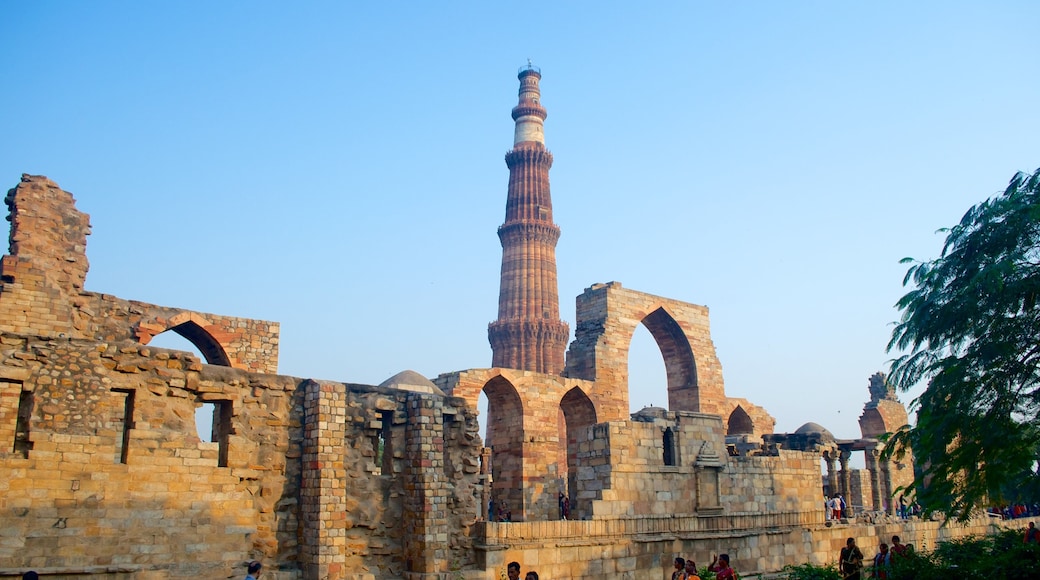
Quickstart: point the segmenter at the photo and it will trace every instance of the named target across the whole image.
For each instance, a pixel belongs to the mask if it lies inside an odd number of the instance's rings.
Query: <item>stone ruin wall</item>
[[[83,291],[89,218],[74,209],[72,197],[45,178],[26,176],[6,199],[12,211],[11,254],[0,261],[0,439],[0,545],[0,577],[33,567],[57,578],[74,575],[141,579],[240,576],[245,560],[262,558],[269,578],[419,578],[444,576],[495,579],[514,558],[550,577],[646,577],[665,573],[674,554],[703,558],[725,546],[746,571],[769,571],[806,560],[828,563],[849,534],[872,546],[874,526],[823,527],[818,453],[776,448],[730,456],[725,435],[738,422],[747,441],[772,431],[774,421],[763,408],[726,396],[708,325],[707,308],[623,289],[619,283],[595,285],[578,298],[578,326],[563,378],[507,369],[477,369],[439,376],[435,381],[449,396],[277,376],[278,324],[145,304]],[[506,442],[495,479],[526,520],[558,518],[555,501],[564,467],[575,491],[574,514],[586,521],[482,522],[486,496],[475,407],[480,391],[501,406],[497,428]],[[665,357],[671,412],[653,408],[628,416],[627,347],[636,325],[646,324]],[[897,528],[908,538],[954,537],[985,529],[984,524],[939,529],[934,522],[913,522]],[[196,344],[210,366],[187,353],[147,347],[152,337],[170,329]],[[214,443],[198,440],[194,412],[201,404],[214,404]]]
[[[727,518],[737,514],[795,514],[801,523],[823,522],[823,515],[820,503],[820,470],[818,453],[781,450],[776,455],[730,456],[726,452],[724,428],[718,415],[644,410],[630,421],[600,424],[588,429],[580,448],[581,467],[577,478],[582,482],[579,509],[593,519],[673,516],[695,514],[705,516],[725,514]],[[675,447],[669,456],[664,450],[669,442]]]
[[[507,524],[486,524],[484,560],[489,571],[482,580],[497,580],[504,574],[508,561],[520,561],[527,568],[538,570],[540,577],[579,580],[614,578],[627,580],[667,578],[672,570],[672,559],[677,556],[692,557],[701,566],[709,564],[712,554],[727,553],[743,579],[762,573],[768,576],[789,564],[799,565],[808,562],[819,565],[835,564],[840,550],[848,537],[854,537],[865,554],[875,553],[879,542],[888,542],[894,533],[918,549],[932,550],[939,543],[975,535],[982,535],[1006,528],[1007,524],[976,520],[964,525],[944,525],[940,522],[915,520],[903,523],[856,524],[825,527],[799,522],[796,516],[762,514],[758,516],[739,515],[716,518],[682,517],[651,517],[622,520],[531,522]]]
[[[0,513],[0,575],[30,568],[49,574],[153,574],[147,578],[228,577],[239,575],[244,561],[263,559],[272,578],[314,577],[321,561],[341,577],[399,577],[407,567],[404,554],[417,559],[428,550],[420,534],[404,525],[407,505],[424,499],[407,485],[439,458],[445,473],[436,492],[442,503],[427,522],[449,538],[429,542],[441,546],[436,556],[461,567],[476,565],[468,532],[479,511],[479,440],[475,415],[460,400],[383,388],[310,381],[204,365],[189,353],[124,344],[4,334],[0,338],[0,431],[5,447],[0,456]],[[318,446],[304,430],[307,393],[318,393],[343,420],[341,438],[321,440],[321,446],[331,448],[333,461],[308,460],[307,448]],[[222,441],[200,442],[195,427],[195,409],[205,401],[228,408]],[[417,405],[437,410],[440,420],[409,429]],[[378,466],[375,456],[385,420],[387,461]]]
[[[94,339],[109,342],[131,340],[145,345],[157,334],[172,329],[195,344],[210,363],[257,372],[277,373],[279,324],[272,322],[208,314],[120,299],[110,295],[88,292],[83,289],[87,269],[86,238],[90,231],[89,217],[75,208],[73,196],[45,177],[23,175],[20,184],[6,194],[5,201],[10,211],[10,254],[0,259],[0,331],[41,336]]]

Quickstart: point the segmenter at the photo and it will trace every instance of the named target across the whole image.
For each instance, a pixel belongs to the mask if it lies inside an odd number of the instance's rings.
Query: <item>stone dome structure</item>
[[[415,371],[409,370],[405,370],[394,375],[383,382],[378,386],[403,390],[442,395],[446,394],[432,382]]]
[[[822,440],[829,441],[834,441],[835,438],[831,432],[822,426],[814,422],[807,422],[796,430],[794,433],[802,435],[819,435]]]

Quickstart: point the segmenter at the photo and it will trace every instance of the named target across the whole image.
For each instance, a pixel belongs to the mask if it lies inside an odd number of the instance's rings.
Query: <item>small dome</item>
[[[796,430],[795,433],[807,435],[812,434],[818,434],[825,438],[834,439],[834,438],[830,431],[815,422],[807,422]]]
[[[637,412],[631,415],[633,420],[641,422],[651,422],[656,419],[663,418],[668,411],[664,408],[652,406],[645,406]]]
[[[406,370],[396,374],[383,382],[378,386],[390,388],[441,395],[443,396],[444,392],[432,382],[415,371],[410,370]]]

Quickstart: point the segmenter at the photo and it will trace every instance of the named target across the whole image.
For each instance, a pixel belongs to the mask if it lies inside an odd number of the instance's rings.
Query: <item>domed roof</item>
[[[818,434],[825,438],[834,439],[834,438],[831,432],[822,426],[814,422],[807,422],[795,431],[796,434],[803,434],[807,435],[812,434]]]
[[[645,406],[637,412],[631,415],[633,420],[641,422],[651,422],[655,419],[664,417],[667,412],[664,408],[652,406]]]
[[[433,383],[415,371],[410,370],[406,370],[396,374],[383,382],[378,386],[404,390],[442,395],[445,393]]]

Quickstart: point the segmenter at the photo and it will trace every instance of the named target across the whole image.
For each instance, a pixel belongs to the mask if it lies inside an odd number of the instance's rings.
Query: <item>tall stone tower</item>
[[[503,249],[500,284],[498,319],[489,325],[488,335],[493,352],[492,366],[525,370],[557,375],[564,370],[564,356],[569,333],[569,326],[560,319],[555,248],[561,231],[553,221],[548,172],[554,159],[544,144],[543,123],[547,114],[540,102],[540,70],[530,64],[519,72],[519,104],[511,110],[515,128],[513,149],[506,154],[505,161],[510,171],[505,222],[497,230]]]

